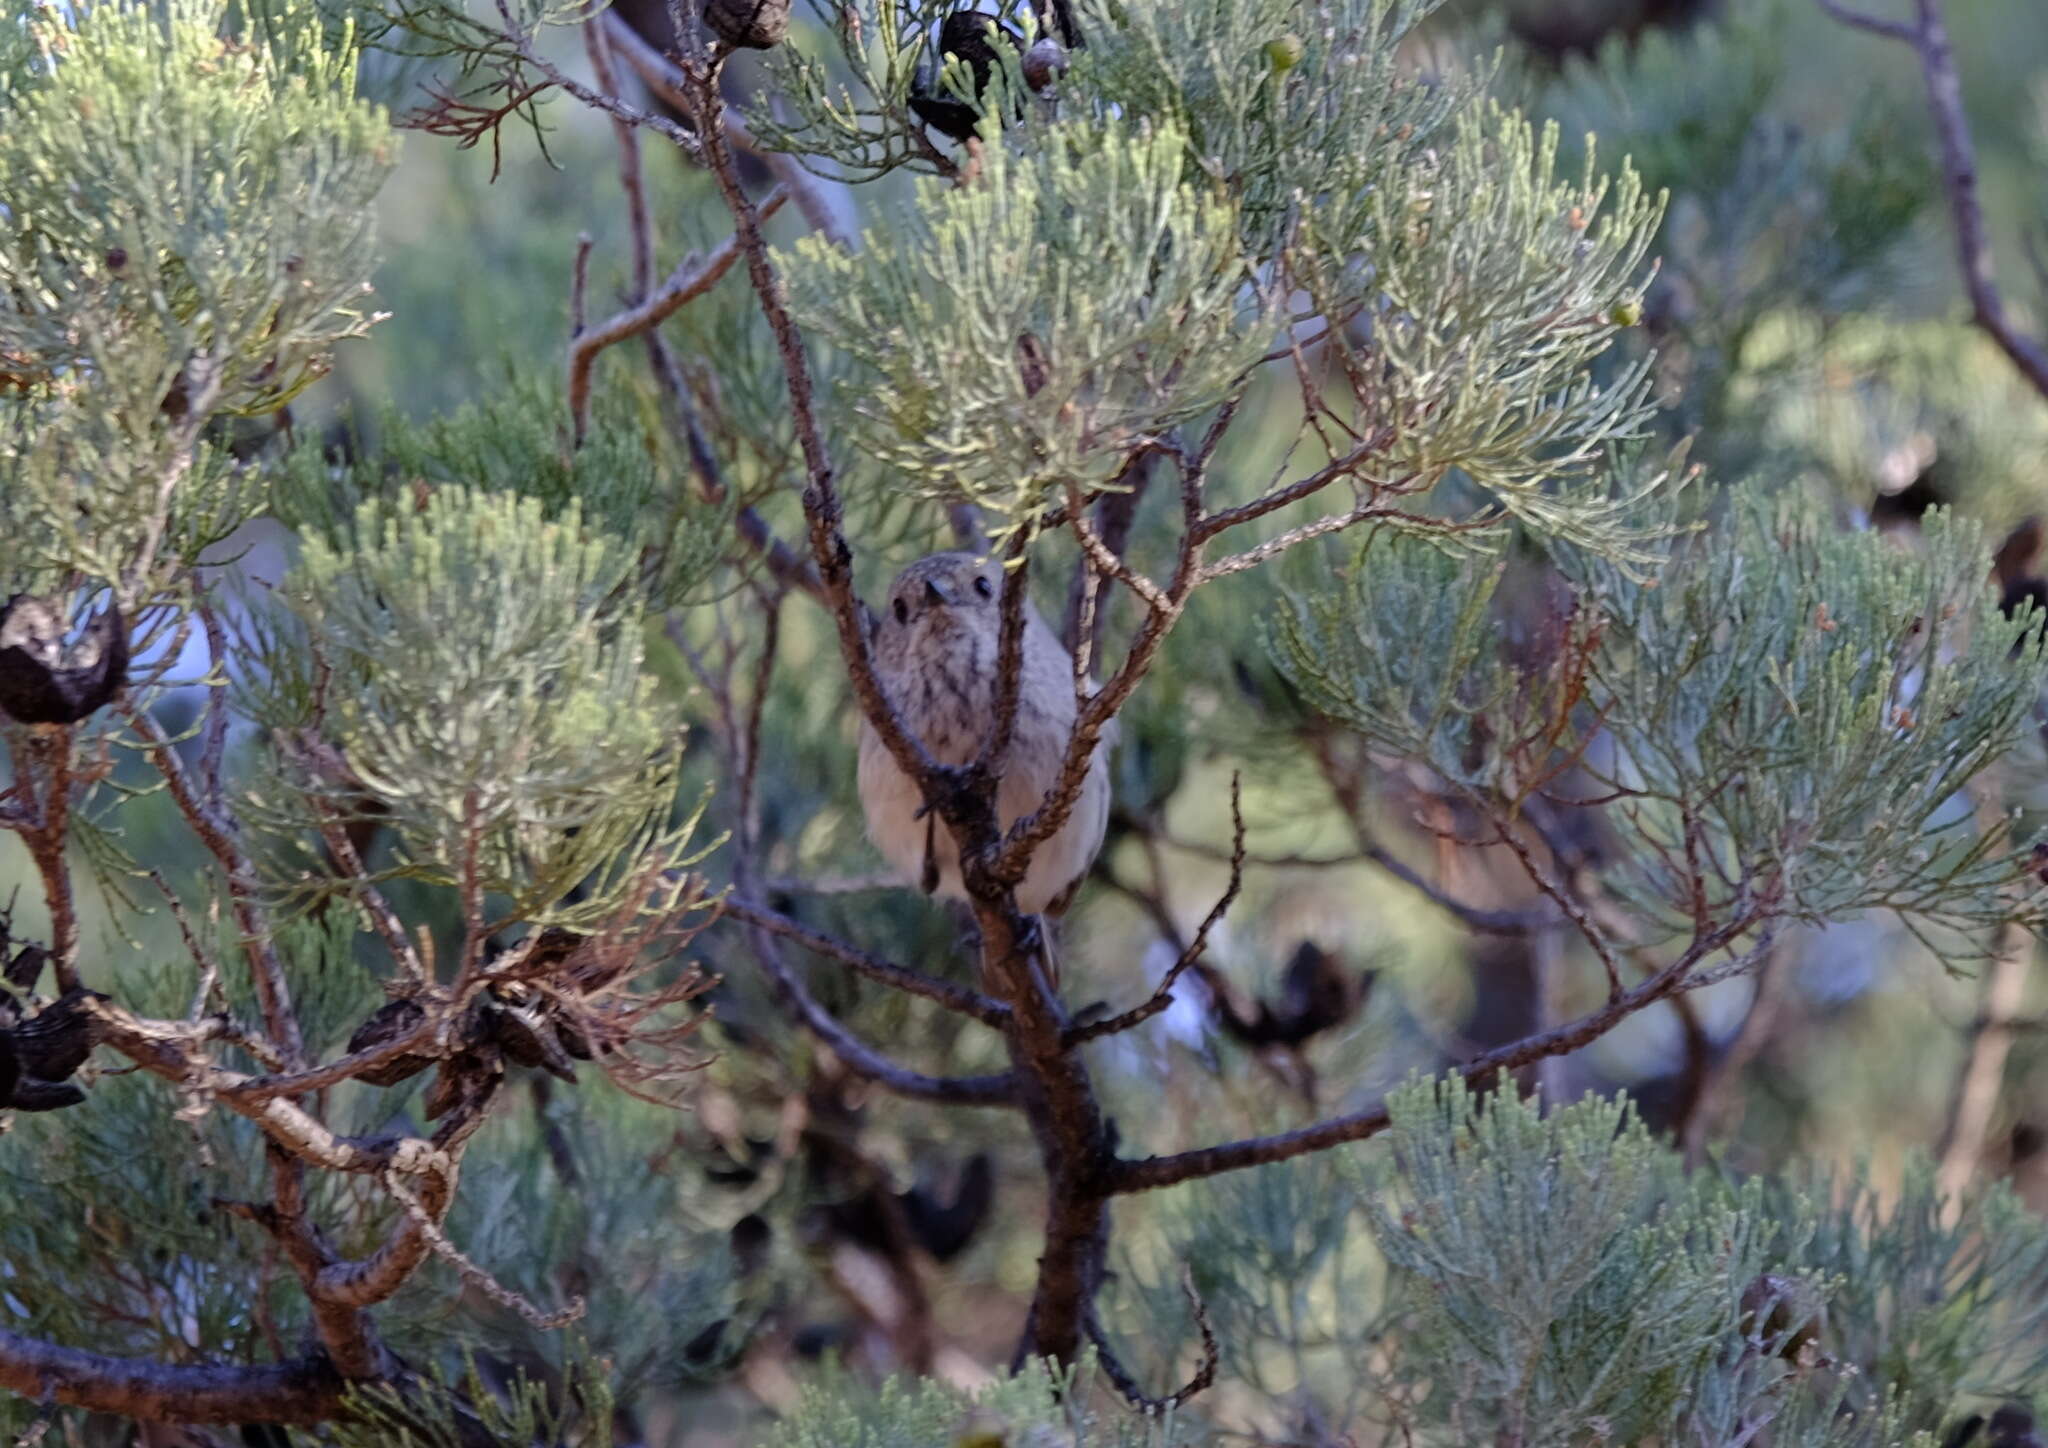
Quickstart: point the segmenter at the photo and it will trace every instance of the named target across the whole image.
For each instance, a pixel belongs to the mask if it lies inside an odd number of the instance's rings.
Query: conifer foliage
[[[2048,1233],[2004,1190],[1798,1169],[1743,1178],[1698,1151],[1702,1084],[1670,1145],[1619,1100],[1558,1091],[1558,1062],[1768,968],[1797,936],[1880,916],[1962,965],[2042,924],[2041,860],[2010,807],[2039,784],[2043,633],[1984,583],[1991,546],[1974,522],[1932,511],[1904,537],[1844,527],[1787,435],[1797,387],[1755,385],[1772,337],[1837,334],[1805,283],[1874,273],[1919,206],[1921,175],[1871,146],[1829,153],[1822,203],[1865,229],[1858,247],[1799,252],[1750,182],[1756,130],[1637,126],[1647,168],[1538,112],[1603,114],[1608,84],[1697,64],[1734,107],[1768,104],[1767,34],[1716,31],[1684,57],[1659,40],[1540,87],[1415,0],[997,0],[623,7],[446,0],[94,0],[0,19],[0,819],[26,864],[0,953],[0,1426],[82,1443],[128,1419],[348,1445],[641,1442],[662,1402],[802,1337],[805,1293],[826,1284],[850,1304],[843,1366],[807,1382],[763,1441],[807,1445],[1313,1443],[1929,1445],[1965,1416],[2048,1387]],[[408,127],[527,166],[511,121],[610,146],[617,223],[560,258],[561,356],[477,362],[476,402],[441,417],[358,417],[323,438],[293,402],[374,326],[374,207]],[[1431,1049],[1399,969],[1358,970],[1388,912],[1361,895],[1330,943],[1291,918],[1248,838],[1291,819],[1332,825],[1377,889],[1549,961],[1536,1007],[1515,1031]],[[874,600],[902,563],[949,545],[998,557],[995,699],[978,759],[942,764],[876,671]],[[876,1373],[940,1360],[933,1272],[1025,1232],[1012,1373],[980,1393]],[[873,870],[853,799],[855,726],[863,720],[960,848],[966,905],[950,919]],[[1012,823],[996,807],[1017,721],[1027,603],[1072,651],[1073,727],[1048,792]],[[1016,889],[1118,736],[1109,842],[1068,921],[1022,915]],[[1703,242],[1673,220],[1741,193],[1752,294],[1702,317]],[[1380,836],[1404,819],[1502,866],[1492,896]],[[1689,441],[1688,393],[1757,427]]]

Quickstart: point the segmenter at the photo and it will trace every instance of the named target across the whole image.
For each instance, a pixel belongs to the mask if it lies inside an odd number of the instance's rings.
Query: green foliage
[[[225,0],[177,0],[162,8],[92,5],[68,22],[52,8],[25,22],[33,45],[0,71],[0,172],[8,181],[0,222],[0,363],[27,382],[0,404],[0,515],[18,576],[70,568],[142,589],[228,531],[261,504],[260,490],[236,483],[227,457],[194,446],[208,416],[274,410],[322,372],[335,342],[366,330],[374,199],[395,154],[384,113],[354,97],[354,50],[325,44],[318,23],[277,24],[261,39],[223,34]]]
[[[1711,852],[1726,885],[1706,887],[1715,908],[1726,908],[1743,889],[1768,891],[1787,916],[1814,923],[1876,908],[1961,929],[1991,924],[2011,913],[2020,860],[1996,826],[1980,830],[1965,792],[1972,779],[2016,744],[2042,687],[2044,659],[2035,643],[2017,647],[2018,628],[2000,615],[1981,582],[1986,545],[1975,526],[1939,515],[1929,518],[1922,547],[1904,554],[1880,534],[1838,532],[1782,508],[1743,502],[1725,528],[1690,539],[1650,587],[1585,554],[1560,560],[1568,575],[1598,606],[1606,630],[1588,701],[1605,715],[1619,754],[1609,779],[1631,793],[1618,821],[1635,842],[1634,867],[1649,896],[1679,914],[1692,885],[1671,862],[1684,857],[1688,838]]]
[[[973,188],[925,181],[912,210],[889,231],[870,231],[852,253],[810,236],[782,259],[797,320],[861,363],[839,387],[838,404],[868,450],[901,471],[900,487],[926,497],[965,497],[1018,526],[1028,525],[1060,499],[1060,489],[1107,483],[1138,444],[1223,402],[1268,344],[1264,305],[1243,295],[1232,206],[1187,184],[1181,173],[1184,136],[1169,127],[1147,134],[1070,125],[1048,132],[1043,146],[1023,156],[992,148]]]
[[[1905,1448],[1932,1444],[1975,1405],[2027,1397],[2048,1365],[2040,1292],[2048,1261],[2048,1228],[2003,1187],[1944,1204],[1923,1161],[1883,1189],[1866,1173],[1801,1172],[1737,1182],[1710,1170],[1688,1172],[1624,1103],[1591,1099],[1548,1111],[1508,1090],[1478,1096],[1452,1081],[1425,1080],[1390,1093],[1387,1138],[1332,1160],[1286,1163],[1201,1184],[1161,1222],[1176,1257],[1189,1263],[1223,1339],[1233,1396],[1198,1400],[1187,1427],[1205,1442],[1300,1433],[1427,1445],[1768,1442],[1800,1448]],[[1139,1320],[1167,1362],[1190,1343],[1184,1312],[1167,1313],[1168,1273],[1140,1274]]]
[[[1742,0],[1719,23],[1612,38],[1593,58],[1569,60],[1555,75],[1525,74],[1519,86],[1533,108],[1562,122],[1572,136],[1597,134],[1608,151],[1628,154],[1652,190],[1668,190],[1672,204],[1656,242],[1661,274],[1646,307],[1670,436],[1700,432],[1700,449],[1725,473],[1747,473],[1781,457],[1798,457],[1808,438],[1766,439],[1738,422],[1749,410],[1734,389],[1755,389],[1764,401],[1827,381],[1813,343],[1790,349],[1759,348],[1760,332],[1792,310],[1823,330],[1858,307],[1881,309],[1906,283],[1905,247],[1937,191],[1927,146],[1901,140],[1898,106],[1867,86],[1850,101],[1847,114],[1820,126],[1804,119],[1814,77],[1801,58],[1812,48],[1811,23],[1826,20],[1784,0]]]
[[[1852,1398],[1865,1413],[1886,1405],[1905,1427],[1935,1432],[1954,1415],[1958,1397],[1992,1401],[2037,1395],[2048,1367],[2048,1234],[2039,1215],[2003,1185],[1974,1193],[1961,1204],[1944,1199],[1929,1163],[1914,1159],[1891,1191],[1879,1191],[1867,1177],[1801,1169],[1767,1180],[1753,1209],[1761,1220],[1779,1224],[1775,1250],[1796,1244],[1796,1262],[1831,1282],[1829,1321],[1836,1352],[1870,1369],[1867,1379],[1850,1385]]]
[[[1444,156],[1427,155],[1372,190],[1370,239],[1361,238],[1377,295],[1371,347],[1358,350],[1386,368],[1361,421],[1387,436],[1383,476],[1432,483],[1454,467],[1536,528],[1616,546],[1598,526],[1620,508],[1565,485],[1601,473],[1611,445],[1641,436],[1651,414],[1647,368],[1625,366],[1611,382],[1596,382],[1588,370],[1639,306],[1641,269],[1660,210],[1627,167],[1613,189],[1588,166],[1575,181],[1557,175],[1558,134],[1496,107],[1462,114]]]
[[[854,0],[832,8],[828,24],[836,53],[832,65],[812,54],[801,33],[772,52],[768,67],[773,87],[789,100],[787,107],[749,106],[748,128],[764,147],[797,155],[807,167],[836,174],[850,181],[873,180],[900,168],[943,169],[942,157],[919,138],[908,102],[921,76],[938,74],[944,57],[936,49],[936,28],[943,17],[958,8],[951,0],[906,0],[906,4]],[[995,81],[1014,95],[1022,86],[1013,57]],[[1014,1],[1000,5],[1006,19],[1014,13]],[[960,81],[957,62],[949,79]]]
[[[2043,680],[2043,660],[1981,587],[1985,543],[1973,525],[1934,515],[1922,546],[1905,552],[1877,534],[1838,532],[1787,507],[1743,499],[1722,525],[1667,542],[1664,565],[1648,575],[1584,549],[1560,548],[1556,556],[1575,594],[1546,624],[1553,651],[1584,655],[1584,669],[1545,673],[1503,639],[1491,604],[1502,567],[1402,539],[1374,541],[1336,585],[1291,594],[1271,629],[1277,664],[1317,708],[1383,748],[1421,759],[1464,788],[1517,802],[1550,780],[1558,753],[1587,754],[1584,768],[1619,797],[1609,816],[1628,847],[1626,864],[1608,877],[1654,921],[1720,920],[1762,902],[1768,914],[1817,923],[1876,908],[1961,930],[1996,922],[2012,913],[2022,860],[1998,826],[1980,828],[1965,787],[2021,738]]]
[[[1086,1369],[1061,1373],[1036,1360],[975,1394],[935,1380],[892,1378],[873,1388],[830,1379],[806,1390],[795,1414],[761,1439],[760,1448],[979,1448],[1000,1443],[1023,1448],[1047,1448],[1071,1444],[1078,1448],[1166,1448],[1187,1441],[1170,1418],[1139,1420],[1118,1412],[1100,1413],[1085,1407],[1093,1373]]]
[[[1318,264],[1341,266],[1352,259],[1356,228],[1370,193],[1437,144],[1448,119],[1473,100],[1477,88],[1471,79],[1445,76],[1427,85],[1401,62],[1400,47],[1435,8],[1435,0],[1338,0],[1335,4],[1285,3],[1250,5],[1211,0],[1169,5],[1083,0],[1075,7],[1089,45],[1074,56],[1074,71],[1062,87],[1094,112],[1178,130],[1186,139],[1188,175],[1222,184],[1238,199],[1247,253],[1263,263],[1294,247],[1289,263],[1314,275]],[[1275,66],[1268,48],[1289,43],[1292,63]]]
[[[480,888],[510,898],[513,919],[540,919],[594,873],[601,881],[571,913],[593,917],[647,884],[647,871],[684,864],[695,817],[671,827],[680,741],[680,724],[641,664],[641,603],[627,587],[635,557],[622,543],[584,527],[580,506],[570,502],[552,522],[542,502],[450,486],[431,490],[425,501],[364,502],[343,539],[313,538],[250,641],[255,651],[244,681],[245,708],[272,730],[278,789],[252,802],[283,831],[307,816],[347,819],[369,810],[388,820],[401,844],[396,872],[454,885],[472,854]]]
[[[638,557],[634,582],[658,603],[689,603],[721,562],[732,509],[701,502],[651,401],[622,386],[600,389],[594,399],[589,435],[581,448],[570,446],[565,391],[559,380],[514,368],[494,384],[488,396],[447,414],[413,422],[393,408],[382,409],[367,429],[375,444],[345,467],[330,464],[324,444],[311,438],[292,451],[275,472],[271,514],[296,531],[339,544],[351,535],[362,502],[373,498],[392,513],[417,503],[422,493],[450,485],[508,497],[531,498],[550,522],[572,512],[580,524],[600,529]]]
[[[539,1442],[567,1448],[612,1448],[613,1395],[609,1382],[608,1363],[579,1351],[558,1384],[537,1380],[520,1369],[501,1385],[487,1379],[473,1356],[465,1359],[464,1370],[452,1378],[439,1372],[409,1387],[377,1382],[351,1390],[347,1415],[318,1436],[296,1433],[294,1441],[346,1448],[526,1448]]]
[[[1435,1358],[1460,1365],[1456,1377],[1435,1372],[1423,1410],[1461,1441],[1475,1441],[1494,1424],[1534,1447],[1574,1443],[1596,1422],[1623,1443],[1668,1430],[1662,1420],[1713,1365],[1754,1264],[1745,1248],[1752,1228],[1734,1211],[1707,1220],[1657,1207],[1676,1187],[1675,1161],[1620,1104],[1592,1101],[1546,1117],[1507,1093],[1476,1103],[1459,1087],[1421,1083],[1389,1097],[1395,1189],[1370,1204],[1377,1236],[1391,1266],[1413,1284],[1399,1352],[1412,1369]]]

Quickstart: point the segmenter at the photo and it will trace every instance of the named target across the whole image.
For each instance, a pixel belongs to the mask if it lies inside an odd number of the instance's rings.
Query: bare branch
[[[1096,1346],[1104,1373],[1132,1406],[1148,1416],[1162,1416],[1181,1407],[1214,1383],[1220,1364],[1220,1350],[1206,1308],[1195,1287],[1191,1265],[1183,1262],[1182,1283],[1200,1337],[1202,1356],[1195,1372],[1187,1383],[1170,1395],[1156,1399],[1148,1396],[1116,1356],[1095,1313],[1091,1310],[1088,1320],[1088,1336]]]
[[[1016,1079],[1011,1073],[993,1076],[952,1078],[934,1077],[900,1065],[864,1043],[809,995],[777,950],[769,929],[756,924],[747,931],[757,960],[803,1024],[827,1046],[851,1072],[906,1097],[965,1105],[1007,1106],[1017,1104]]]
[[[523,62],[584,104],[632,125],[655,130],[688,154],[697,155],[701,149],[697,136],[675,122],[595,90],[568,74],[537,51],[530,35],[519,26],[504,0],[498,0],[496,7],[505,34]]]
[[[727,109],[723,112],[725,130],[733,144],[761,158],[792,197],[808,226],[841,247],[850,247],[851,241],[816,176],[786,153],[763,151],[736,114]],[[607,11],[603,18],[610,43],[654,94],[687,116],[695,111],[687,96],[688,82],[679,69],[615,12]]]
[[[222,868],[267,1032],[287,1063],[295,1068],[304,1061],[305,1047],[282,965],[277,955],[268,922],[258,903],[255,871],[236,840],[233,822],[199,797],[173,745],[155,718],[131,697],[126,707],[127,715],[180,811]]]
[[[586,304],[589,264],[594,242],[588,232],[579,233],[573,257],[569,303],[570,315],[570,333],[572,340],[581,337],[587,325]]]
[[[1974,323],[1995,342],[2039,393],[2048,398],[2048,342],[2026,335],[2011,319],[1997,283],[1990,237],[1978,195],[1979,172],[1942,0],[1916,0],[1917,24],[1878,18],[1850,8],[1840,0],[1819,0],[1824,10],[1842,23],[1912,46],[1918,58],[1936,131],[1940,162],[1954,230],[1961,272]]]
[[[1383,428],[1357,445],[1348,453],[1315,472],[1291,484],[1273,490],[1247,503],[1204,516],[1197,525],[1196,532],[1200,541],[1207,541],[1226,531],[1308,498],[1339,479],[1351,476],[1392,439],[1391,429]]]
[[[1822,9],[1841,23],[1895,40],[1913,43],[1919,39],[1919,31],[1910,23],[1873,16],[1853,9],[1839,0],[1819,0]]]
[[[836,961],[881,984],[937,1002],[948,1009],[1000,1028],[1009,1016],[1008,1008],[978,992],[886,961],[815,930],[763,906],[729,895],[722,906],[725,914],[791,940],[824,957]]]
[[[1011,535],[1005,554],[1003,589],[999,603],[999,630],[995,677],[994,718],[990,734],[972,768],[984,779],[1000,781],[1006,767],[1021,700],[1023,641],[1029,582],[1029,529],[1019,529]]]
[[[557,1330],[583,1317],[587,1306],[582,1296],[572,1297],[562,1309],[549,1313],[495,1279],[488,1271],[455,1247],[440,1226],[439,1221],[395,1174],[386,1174],[384,1186],[401,1205],[435,1253],[453,1266],[464,1281],[490,1300],[514,1312],[536,1329]]]
[[[1981,989],[1981,1010],[1969,1029],[1967,1049],[1952,1090],[1939,1149],[1938,1184],[1944,1197],[1956,1203],[1976,1173],[1993,1110],[1996,1106],[2014,1033],[2009,1023],[2019,1008],[2035,958],[2035,939],[2023,925],[2009,924],[2001,928],[1995,952],[1985,969]]]
[[[348,1385],[324,1355],[315,1354],[281,1363],[250,1366],[223,1364],[174,1364],[81,1351],[0,1330],[0,1387],[36,1401],[50,1399],[68,1406],[141,1420],[198,1423],[312,1423],[333,1417]]]
[[[701,261],[692,256],[680,263],[661,287],[641,302],[575,335],[570,348],[568,388],[575,444],[581,445],[587,431],[590,373],[598,354],[611,345],[648,331],[721,280],[740,255],[737,237],[725,240]],[[771,217],[789,199],[786,191],[778,186],[759,202],[760,219]]]
[[[1199,926],[1194,937],[1163,976],[1152,996],[1135,1008],[1116,1017],[1071,1028],[1065,1036],[1071,1045],[1132,1029],[1168,1009],[1172,1003],[1174,988],[1182,974],[1202,960],[1210,933],[1228,911],[1241,889],[1245,862],[1245,828],[1241,805],[1241,777],[1233,772],[1231,792],[1233,835],[1229,880],[1223,894]]]
[[[1174,1154],[1119,1162],[1109,1175],[1109,1190],[1119,1194],[1151,1190],[1202,1177],[1285,1160],[1376,1135],[1390,1124],[1385,1104],[1288,1131]],[[1467,1083],[1576,1050],[1606,1034],[1621,1021],[1684,988],[1694,967],[1708,956],[1727,947],[1758,922],[1758,912],[1752,911],[1696,940],[1671,965],[1608,1004],[1573,1021],[1475,1056],[1457,1069]],[[1741,961],[1745,966],[1755,961],[1770,943],[1767,934]]]

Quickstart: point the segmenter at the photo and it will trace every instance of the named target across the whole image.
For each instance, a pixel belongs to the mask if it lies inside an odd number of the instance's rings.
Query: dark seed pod
[[[790,0],[706,0],[703,13],[706,25],[725,43],[736,48],[768,49],[780,43],[788,34],[791,14]]]
[[[544,1069],[562,1080],[572,1083],[576,1080],[574,1065],[550,1021],[541,1009],[531,1004],[514,1005],[501,999],[493,1001],[487,1018],[493,1038],[507,1059],[523,1067]]]
[[[1319,1034],[1341,1027],[1357,1014],[1374,984],[1372,972],[1349,972],[1339,958],[1310,941],[1300,943],[1283,976],[1278,1001],[1259,1000],[1248,1015],[1227,1001],[1220,1006],[1220,1023],[1228,1034],[1254,1049],[1275,1046],[1297,1048]]]
[[[128,630],[114,604],[93,617],[75,642],[65,646],[66,616],[57,601],[19,593],[10,598],[0,617],[0,710],[21,724],[71,724],[82,720],[109,702],[125,683],[129,658]]]
[[[10,1104],[13,1109],[35,1113],[58,1110],[82,1104],[86,1098],[85,1090],[71,1082],[47,1082],[31,1077],[22,1077],[14,1087]]]
[[[353,1054],[399,1038],[415,1030],[424,1018],[424,1011],[415,1001],[396,998],[381,1007],[359,1026],[347,1043],[347,1052]],[[386,1087],[397,1085],[427,1069],[434,1062],[432,1057],[409,1053],[395,1057],[359,1074],[356,1078],[373,1086]]]
[[[970,71],[973,95],[978,99],[987,90],[999,56],[990,38],[991,30],[1014,48],[1019,48],[1020,39],[994,16],[975,10],[962,10],[949,15],[942,24],[937,45],[938,58],[919,67],[909,102],[914,113],[929,127],[954,140],[964,142],[977,136],[983,109],[944,89],[941,78],[945,56],[957,57]]]
[[[2032,1412],[2022,1404],[2008,1403],[1994,1410],[1986,1429],[1986,1448],[2042,1448],[2043,1441],[2036,1429]]]
[[[8,983],[21,990],[33,990],[49,959],[48,951],[35,944],[24,944],[0,972]]]
[[[1826,1320],[1825,1303],[1812,1285],[1802,1279],[1767,1273],[1756,1277],[1742,1292],[1740,1328],[1744,1336],[1761,1341],[1766,1347],[1776,1343],[1779,1355],[1789,1360],[1797,1359],[1805,1348],[1817,1345]]]
[[[1025,82],[1033,91],[1042,92],[1048,89],[1070,65],[1067,50],[1056,40],[1046,35],[1035,41],[1023,55],[1022,72]]]
[[[480,1053],[465,1051],[441,1062],[440,1069],[423,1102],[423,1110],[427,1120],[435,1120],[457,1107],[487,1096],[502,1072],[500,1061]]]
[[[576,1060],[588,1061],[596,1058],[591,1043],[585,1033],[576,1026],[565,1022],[558,1025],[556,1031],[557,1037],[566,1053]]]
[[[106,998],[77,987],[34,1016],[11,1028],[12,1044],[25,1076],[52,1083],[66,1081],[83,1065],[100,1036],[99,1024],[86,1002]]]

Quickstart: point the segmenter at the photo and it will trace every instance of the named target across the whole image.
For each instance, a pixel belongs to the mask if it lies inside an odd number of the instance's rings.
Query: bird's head
[[[883,635],[936,637],[997,626],[1000,566],[993,560],[961,551],[932,554],[910,565],[899,576],[890,591],[887,609],[878,625]]]

